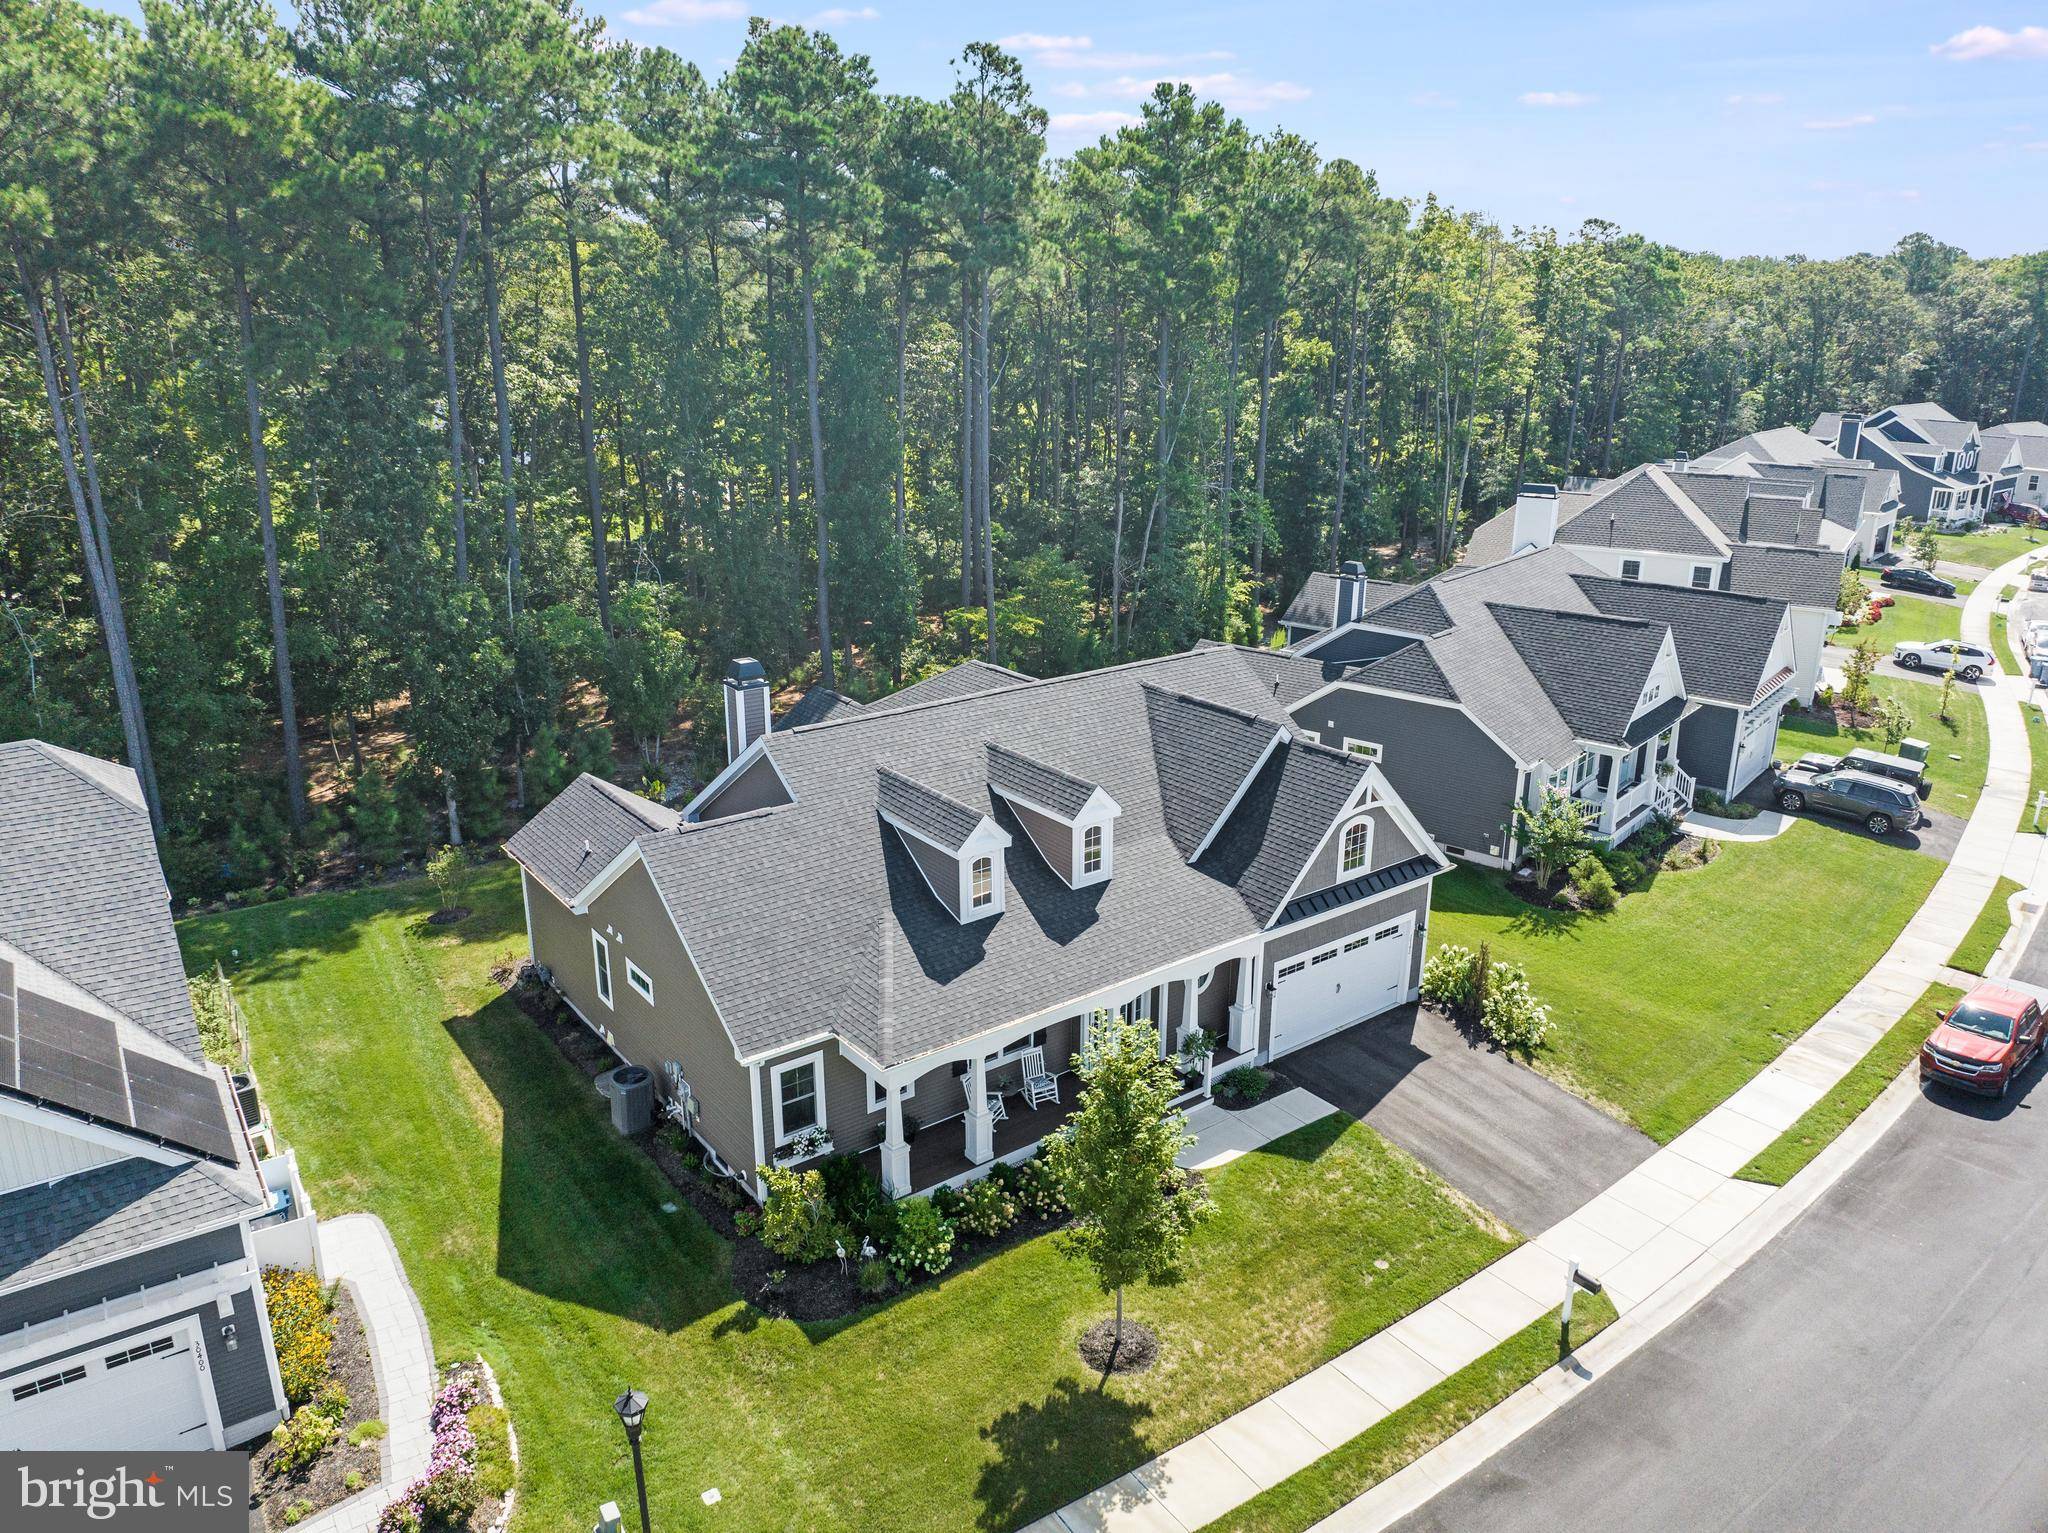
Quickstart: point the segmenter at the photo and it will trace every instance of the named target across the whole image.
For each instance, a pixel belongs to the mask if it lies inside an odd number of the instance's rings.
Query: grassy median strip
[[[2007,675],[2016,676],[2024,674],[2023,669],[2015,656],[2006,613],[2000,612],[1993,615],[1992,624],[1994,643],[1994,651],[2002,672]]]
[[[2021,891],[2023,884],[2009,878],[2002,877],[1964,939],[1949,960],[1949,966],[1982,975],[2009,928],[2008,901],[2012,895]]]
[[[1435,1447],[1557,1364],[1558,1315],[1555,1309],[1324,1457],[1206,1526],[1202,1533],[1294,1533],[1312,1526]],[[1574,1307],[1573,1342],[1581,1345],[1617,1317],[1610,1298],[1604,1295],[1580,1295]]]
[[[2039,706],[2030,704],[2024,710],[2032,769],[2029,796],[2021,812],[2020,830],[2031,833],[2048,833],[2048,812],[2044,812],[2037,824],[2033,806],[2048,789],[2048,722]]]
[[[1830,1144],[1915,1058],[1920,1046],[1935,1026],[1934,1011],[1947,1009],[1961,999],[1963,992],[1949,985],[1933,984],[1834,1087],[1787,1130],[1735,1174],[1741,1179],[1781,1186]]]

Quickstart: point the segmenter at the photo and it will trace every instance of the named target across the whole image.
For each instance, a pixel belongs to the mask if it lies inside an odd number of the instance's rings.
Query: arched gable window
[[[976,909],[985,908],[993,902],[993,887],[992,858],[984,856],[975,859],[971,868],[971,908]]]
[[[1360,819],[1347,826],[1343,833],[1341,847],[1341,867],[1343,872],[1350,873],[1365,870],[1369,855],[1371,830],[1369,821]]]
[[[1103,860],[1103,828],[1099,825],[1089,825],[1083,833],[1083,875],[1092,875],[1101,872]]]

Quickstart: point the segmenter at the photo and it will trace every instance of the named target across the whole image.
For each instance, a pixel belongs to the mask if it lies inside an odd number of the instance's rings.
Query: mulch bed
[[[1083,1335],[1079,1344],[1080,1355],[1086,1364],[1097,1374],[1129,1375],[1145,1371],[1153,1365],[1158,1355],[1158,1340],[1150,1328],[1128,1318],[1121,1324],[1121,1341],[1114,1316],[1094,1323]]]
[[[463,905],[435,910],[427,919],[428,924],[436,926],[447,926],[456,924],[465,919],[472,913],[470,908]]]
[[[755,1205],[734,1183],[705,1168],[696,1151],[679,1143],[673,1131],[655,1128],[633,1139],[676,1191],[713,1230],[733,1246],[729,1277],[740,1297],[767,1316],[803,1322],[824,1322],[848,1317],[932,1279],[920,1276],[907,1286],[894,1281],[880,1294],[862,1293],[858,1283],[858,1249],[850,1249],[844,1273],[836,1258],[806,1265],[794,1264],[738,1230],[734,1215]],[[492,977],[578,1071],[591,1080],[619,1064],[612,1050],[579,1021],[560,998],[532,977],[530,966],[523,962],[494,969]],[[956,1232],[953,1270],[1060,1227],[1064,1219],[1039,1220],[1027,1216],[997,1237],[983,1239]]]
[[[344,1284],[335,1290],[332,1317],[334,1329],[330,1358],[331,1380],[348,1392],[349,1410],[331,1445],[309,1466],[294,1476],[273,1473],[269,1466],[276,1453],[277,1433],[268,1434],[252,1455],[252,1504],[269,1530],[283,1530],[285,1510],[299,1501],[309,1502],[313,1511],[322,1510],[379,1483],[382,1439],[371,1439],[352,1447],[347,1440],[351,1430],[362,1422],[381,1417],[381,1405],[366,1336],[349,1289]],[[361,1475],[361,1483],[352,1490],[344,1481],[351,1470]]]
[[[1646,882],[1633,889],[1616,888],[1619,901],[1648,888],[1647,875],[1682,872],[1711,863],[1722,851],[1720,841],[1683,832],[1660,842],[1641,832],[1621,848],[1638,858],[1645,868]],[[1566,911],[1583,910],[1565,872],[1559,871],[1549,891],[1539,890],[1534,878],[1507,877],[1506,888],[1517,900],[1540,909]]]

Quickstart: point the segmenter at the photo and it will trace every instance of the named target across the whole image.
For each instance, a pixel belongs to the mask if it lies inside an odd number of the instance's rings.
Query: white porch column
[[[1254,953],[1241,956],[1238,968],[1237,996],[1229,1012],[1229,1046],[1233,1052],[1248,1052],[1255,1043],[1258,1019],[1259,954]]]
[[[971,1059],[969,1077],[971,1085],[970,1102],[966,1115],[966,1154],[968,1159],[977,1165],[986,1163],[993,1159],[993,1120],[988,1108],[986,1063],[983,1055],[977,1051]]]
[[[881,1177],[885,1190],[893,1197],[905,1197],[912,1191],[909,1161],[909,1147],[905,1138],[900,1088],[891,1082],[886,1088],[885,1131],[880,1150]]]

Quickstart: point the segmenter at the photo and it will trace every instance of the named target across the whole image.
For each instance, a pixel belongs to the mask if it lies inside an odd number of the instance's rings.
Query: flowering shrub
[[[295,1407],[310,1399],[329,1375],[332,1329],[327,1298],[315,1273],[278,1267],[265,1267],[262,1279],[277,1359],[288,1402]]]
[[[908,1281],[917,1273],[936,1274],[945,1270],[953,1261],[954,1229],[928,1198],[912,1198],[899,1203],[896,1228],[889,1247],[890,1261],[901,1281]]]
[[[1471,1003],[1476,955],[1469,948],[1454,944],[1443,944],[1428,954],[1424,964],[1419,990],[1422,999],[1455,1014],[1462,1014]]]
[[[378,1533],[418,1533],[433,1527],[456,1527],[466,1520],[477,1504],[476,1475],[477,1443],[468,1423],[468,1413],[482,1395],[477,1379],[466,1374],[450,1380],[438,1393],[431,1408],[432,1445],[427,1471],[384,1509],[377,1525]]]
[[[835,1235],[821,1175],[815,1170],[800,1171],[766,1166],[761,1172],[768,1195],[761,1211],[760,1240],[777,1255],[801,1262],[819,1261],[833,1254]]]
[[[1504,1049],[1532,1050],[1544,1041],[1551,1024],[1549,1008],[1538,1002],[1523,970],[1517,965],[1495,963],[1489,977],[1480,1020],[1481,1028],[1491,1040]]]
[[[970,1183],[960,1190],[953,1220],[958,1229],[970,1235],[986,1238],[998,1235],[1015,1223],[1018,1216],[1018,1206],[1014,1197],[991,1176]]]
[[[272,1466],[286,1475],[297,1474],[315,1462],[331,1443],[335,1434],[334,1424],[327,1415],[315,1409],[302,1409],[277,1430]]]
[[[1049,1219],[1064,1215],[1067,1211],[1065,1197],[1051,1166],[1041,1155],[1027,1161],[1018,1167],[1013,1183],[1014,1195],[1023,1209],[1036,1219]]]

